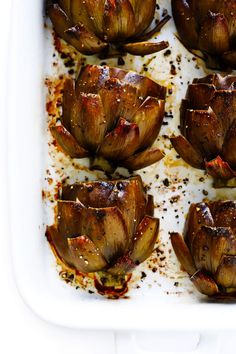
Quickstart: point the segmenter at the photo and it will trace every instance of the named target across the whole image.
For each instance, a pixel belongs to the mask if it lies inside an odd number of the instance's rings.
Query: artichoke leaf
[[[65,127],[61,125],[57,126],[50,126],[50,130],[57,143],[64,152],[68,154],[71,158],[83,158],[89,156],[89,155],[88,151],[78,144],[76,139],[73,136]]]
[[[204,51],[215,55],[220,54],[229,50],[230,48],[230,35],[227,21],[224,15],[219,13],[214,13],[209,11],[203,21],[201,27],[199,35],[199,47],[204,53]]]
[[[99,53],[104,50],[108,47],[108,44],[100,39],[95,35],[91,32],[86,29],[84,25],[80,23],[76,25],[67,29],[66,32],[67,37],[69,38],[71,42],[76,43],[76,45],[74,44],[75,48],[81,53],[86,55],[90,55]]]
[[[222,159],[220,156],[217,156],[216,158],[210,161],[205,161],[205,163],[206,169],[209,175],[216,179],[227,180],[232,178],[236,176],[236,174],[231,168],[229,164],[223,160]]]
[[[214,296],[219,293],[219,290],[217,285],[213,279],[202,271],[197,271],[190,279],[194,284],[198,291],[205,295],[210,296]]]
[[[162,41],[160,42],[134,42],[126,44],[125,44],[121,47],[127,52],[130,54],[135,55],[147,55],[155,53],[161,51],[165,49],[169,46],[169,43],[166,41]]]
[[[101,208],[112,205],[108,205],[108,199],[114,188],[116,183],[115,181],[94,181],[85,184],[83,183],[79,183],[71,185],[63,186],[62,191],[62,195],[61,199],[70,201],[74,201],[78,200],[87,207],[97,208]]]
[[[134,263],[135,264],[139,264],[143,262],[148,258],[150,257],[154,249],[155,244],[157,240],[159,231],[159,219],[154,218],[147,216],[145,216],[139,225],[133,239],[133,248],[130,253],[130,258]]]
[[[108,262],[121,256],[125,252],[128,242],[127,228],[125,224],[123,216],[119,208],[115,207],[108,207],[104,208],[88,208],[84,214],[82,226],[82,230],[81,234],[86,234],[93,242],[103,255]]]
[[[216,279],[217,283],[223,287],[227,288],[236,287],[236,256],[234,255],[229,255],[222,257],[222,258],[221,262],[217,270],[216,277]]]
[[[47,227],[46,234],[47,239],[51,246],[53,250],[61,261],[70,267],[74,267],[73,260],[70,252],[68,246],[67,239],[63,237],[61,237],[61,234],[55,226],[49,226],[51,227]]]
[[[122,165],[130,170],[138,170],[144,168],[153,164],[159,161],[165,156],[163,152],[160,149],[153,147],[150,148],[145,150],[141,152],[139,152],[122,161]]]
[[[181,136],[174,136],[170,139],[173,146],[176,151],[186,163],[193,167],[201,169],[204,169],[204,161],[202,156],[200,152],[196,149],[193,146],[184,136],[180,135]]]
[[[104,39],[110,41],[110,42],[121,41],[129,37],[132,37],[135,32],[135,17],[134,12],[129,0],[121,0],[117,1],[111,0],[106,0],[105,3],[103,21],[104,19],[103,29],[104,35]]]
[[[115,159],[122,160],[133,154],[137,149],[139,145],[139,130],[138,126],[134,123],[130,123],[123,118],[120,118],[117,125],[115,129],[106,135],[102,143],[99,148],[98,153],[99,154],[108,159],[114,160]]]
[[[194,238],[199,230],[202,226],[215,226],[215,224],[211,211],[207,203],[201,202],[203,203],[192,204],[190,207],[188,215],[185,224],[184,233],[184,237],[188,246],[191,251],[192,249],[192,243]]]
[[[69,250],[71,254],[71,257],[73,260],[74,265],[78,271],[85,273],[100,271],[104,269],[107,265],[107,263],[100,251],[94,244],[86,235],[76,237],[67,239],[68,245]]]
[[[189,101],[189,108],[196,109],[207,109],[205,108],[209,106],[211,100],[214,95],[216,90],[214,85],[213,84],[201,83],[193,83],[188,86],[187,94],[186,96]]]
[[[164,115],[165,107],[165,102],[156,98],[148,96],[146,99],[138,109],[133,117],[132,121],[138,125],[139,129],[139,148],[144,148],[149,146],[153,144],[157,137],[160,131],[162,124]]]
[[[176,255],[181,265],[184,269],[189,275],[193,275],[196,271],[196,268],[193,259],[187,246],[183,238],[180,234],[176,233],[171,233],[171,242]]]
[[[208,160],[213,158],[219,154],[223,145],[224,135],[221,122],[211,108],[208,108],[208,110],[186,110],[186,137],[193,146],[196,149],[202,153]]]
[[[80,201],[75,202],[71,201],[65,201],[59,200],[57,206],[58,215],[57,218],[58,230],[62,237],[66,238],[75,236],[79,234],[81,234],[83,218],[83,211],[85,208],[82,203],[78,202]]]

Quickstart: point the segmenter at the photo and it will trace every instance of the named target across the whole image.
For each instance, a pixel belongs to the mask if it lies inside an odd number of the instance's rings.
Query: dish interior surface
[[[167,88],[166,113],[163,126],[156,145],[165,151],[166,156],[163,160],[143,170],[138,171],[148,189],[148,193],[153,194],[155,202],[155,215],[161,221],[159,241],[151,258],[136,269],[129,284],[129,291],[126,297],[117,301],[104,298],[95,292],[91,282],[70,286],[59,277],[60,268],[56,262],[44,235],[46,226],[52,224],[54,219],[55,195],[62,180],[70,183],[107,177],[101,172],[88,170],[88,160],[72,160],[56,149],[47,126],[54,118],[46,113],[46,106],[53,110],[60,84],[58,77],[62,78],[72,73],[76,66],[87,63],[119,66],[118,59],[101,60],[95,57],[82,58],[79,54],[68,54],[74,56],[73,64],[67,62],[55,49],[50,21],[43,29],[42,5],[40,0],[33,4],[28,0],[23,4],[16,0],[12,17],[18,20],[12,26],[18,26],[17,36],[12,36],[11,53],[22,52],[21,56],[16,64],[12,54],[10,64],[12,68],[9,79],[9,125],[8,129],[9,149],[9,173],[11,213],[12,247],[16,278],[22,296],[34,311],[48,321],[76,328],[106,328],[123,329],[127,328],[178,329],[233,327],[232,314],[235,310],[234,304],[211,303],[195,289],[186,273],[182,272],[172,249],[169,238],[169,231],[182,232],[185,219],[190,203],[202,201],[204,198],[213,200],[226,199],[235,199],[236,193],[235,189],[213,189],[212,179],[203,172],[192,168],[178,157],[168,138],[174,133],[178,133],[180,103],[186,92],[187,86],[195,78],[204,76],[212,72],[205,68],[204,63],[186,50],[178,40],[173,20],[168,22],[156,40],[168,40],[170,44],[169,49],[144,58],[127,55],[121,68],[132,70],[148,76]],[[166,10],[171,14],[169,0],[159,0],[160,14]],[[113,177],[129,176],[127,170],[118,168]],[[217,321],[222,312],[226,321]],[[22,83],[24,89],[19,91],[18,82]],[[62,52],[68,51],[62,47]]]

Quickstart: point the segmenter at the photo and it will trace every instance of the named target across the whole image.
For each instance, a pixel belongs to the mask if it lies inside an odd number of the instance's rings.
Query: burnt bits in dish
[[[214,179],[220,183],[227,184],[227,180],[234,178],[236,175],[236,83],[236,76],[230,75],[224,77],[218,74],[213,74],[201,79],[195,79],[192,84],[188,86],[186,98],[182,102],[180,110],[180,127],[182,135],[171,138],[172,144],[180,156],[191,166],[200,169],[205,169]]]
[[[180,39],[187,48],[193,50],[200,50],[203,54],[208,67],[220,69],[230,68],[235,69],[236,67],[236,44],[235,40],[236,32],[236,5],[235,0],[172,0],[172,9],[173,15]]]
[[[156,0],[119,0],[60,0],[58,1],[51,1],[47,8],[47,11],[57,34],[83,54],[87,55],[98,54],[103,57],[129,53],[135,55],[145,55],[157,52],[168,47],[168,42],[163,41],[158,43],[154,42],[148,42],[148,40],[159,32],[166,22],[171,18],[167,14],[163,19],[152,26],[156,8]]]
[[[163,158],[163,153],[153,145],[160,131],[164,116],[166,89],[150,79],[134,72],[103,66],[88,65],[82,69],[76,82],[69,77],[65,83],[63,99],[63,111],[61,119],[61,125],[51,125],[51,132],[59,147],[73,158],[92,157],[92,167],[108,171],[112,169],[111,165],[126,167],[131,170],[137,170],[153,164]]]

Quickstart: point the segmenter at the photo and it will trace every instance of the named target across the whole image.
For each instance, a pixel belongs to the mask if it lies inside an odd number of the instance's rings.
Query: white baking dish
[[[151,288],[144,282],[140,291],[131,290],[130,299],[122,299],[118,301],[108,300],[99,296],[90,295],[83,291],[78,291],[61,281],[56,272],[54,259],[44,236],[46,219],[43,210],[41,194],[44,181],[44,173],[47,162],[46,127],[44,79],[48,53],[45,44],[45,35],[43,25],[43,7],[42,0],[13,0],[11,28],[10,56],[8,69],[9,73],[8,112],[8,128],[9,194],[11,218],[11,235],[12,255],[16,279],[20,293],[30,308],[42,318],[52,323],[75,328],[84,328],[132,330],[205,330],[236,329],[235,319],[236,313],[236,306],[232,304],[210,303],[196,293],[186,276],[182,286],[193,290],[193,294],[183,290],[181,296],[176,293],[167,295],[165,291],[157,286]],[[182,97],[186,89],[186,82],[194,75],[202,75],[201,71],[193,68],[191,72],[187,71],[187,60],[182,60],[182,74],[186,75],[182,91],[179,77],[173,79],[177,83],[176,99]],[[153,76],[160,75],[160,79],[164,80],[164,73],[169,67],[169,60],[162,68],[163,56],[158,54],[156,59],[159,69]],[[170,209],[168,218],[163,222],[162,235],[166,224],[173,224],[173,231],[177,228],[181,230],[183,221],[178,225]],[[190,194],[191,200],[199,200],[204,197],[198,190],[198,186],[191,186],[194,193]],[[162,164],[158,164],[147,172],[148,179],[153,178],[160,171]],[[170,41],[173,47],[172,51],[176,56],[178,43],[177,39],[173,37]],[[165,290],[170,288],[170,280],[159,278]],[[193,173],[199,178],[197,171],[183,167],[183,173]],[[227,196],[235,197],[235,191],[231,190],[225,192]],[[173,24],[168,24],[166,31],[173,31]],[[155,193],[155,198],[165,198],[159,190],[159,195]],[[209,196],[215,196],[215,190],[210,190]],[[179,269],[177,264],[173,270],[173,274]],[[176,115],[178,111],[177,105],[173,110]],[[137,70],[141,69],[137,60]],[[166,34],[163,29],[162,38]],[[164,0],[160,3],[170,3]],[[210,184],[210,178],[205,184]],[[185,54],[191,58],[191,54]]]

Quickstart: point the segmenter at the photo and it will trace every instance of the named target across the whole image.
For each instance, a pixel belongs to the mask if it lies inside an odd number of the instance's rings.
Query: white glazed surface
[[[154,194],[156,203],[161,206],[154,212],[161,220],[161,242],[165,243],[165,247],[168,264],[164,266],[162,275],[159,270],[155,273],[148,269],[148,262],[143,264],[135,273],[133,278],[138,280],[140,288],[136,289],[137,282],[132,282],[128,300],[112,301],[69,286],[60,280],[56,270],[55,261],[44,236],[45,225],[52,220],[52,205],[43,205],[41,195],[42,188],[49,188],[45,183],[45,171],[49,166],[52,172],[52,163],[49,154],[54,155],[52,150],[48,151],[47,118],[45,110],[45,95],[44,82],[45,76],[53,76],[64,71],[63,66],[57,67],[56,72],[52,67],[52,50],[50,32],[43,30],[42,4],[40,0],[34,2],[27,0],[23,3],[15,0],[12,17],[12,31],[9,85],[9,121],[8,128],[9,170],[12,252],[17,282],[20,291],[27,304],[41,317],[51,322],[75,328],[120,329],[204,329],[235,328],[234,319],[235,305],[210,303],[196,292],[186,275],[180,271],[178,263],[173,253],[169,256],[168,231],[182,231],[185,215],[189,206],[188,202],[201,201],[204,197],[202,190],[208,190],[208,198],[216,199],[225,198],[235,198],[236,191],[232,190],[217,191],[211,188],[211,179],[204,176],[202,172],[188,167],[183,163],[176,167],[170,167],[176,155],[173,149],[169,150],[170,144],[168,140],[162,138],[157,143],[161,148],[165,147],[166,159],[140,172],[146,184],[153,182],[150,192]],[[169,38],[171,55],[166,58],[159,52],[148,66],[148,75],[160,83],[174,82],[175,88],[172,95],[167,101],[166,111],[172,110],[174,117],[161,131],[161,135],[177,132],[179,103],[185,94],[188,80],[205,75],[204,69],[195,68],[196,62],[192,60],[193,56],[181,46],[174,34],[175,30],[172,20],[164,28],[157,40]],[[126,57],[126,68],[141,71],[144,60],[149,61],[152,56],[143,59]],[[170,62],[173,58],[176,65],[176,57],[182,55],[179,74],[170,78]],[[178,220],[175,213],[176,206],[171,204],[169,199],[177,194],[182,196],[178,204]],[[190,182],[184,187],[185,195],[177,189],[186,176]],[[163,0],[158,3],[170,11],[169,0]],[[164,188],[162,181],[167,177],[171,182],[170,188]],[[142,282],[138,279],[143,269],[147,276]],[[54,172],[54,184],[63,177]],[[68,162],[68,158],[59,153],[62,163]],[[203,175],[206,180],[199,185],[199,179]],[[167,212],[163,210],[163,200],[166,202]],[[110,65],[116,65],[116,60],[109,60]],[[178,288],[174,287],[174,282],[180,282]],[[79,178],[83,179],[84,175],[79,173]],[[65,170],[66,175],[73,171]],[[95,59],[89,58],[90,64]],[[74,170],[72,181],[76,174]],[[81,160],[79,164],[86,163]]]

